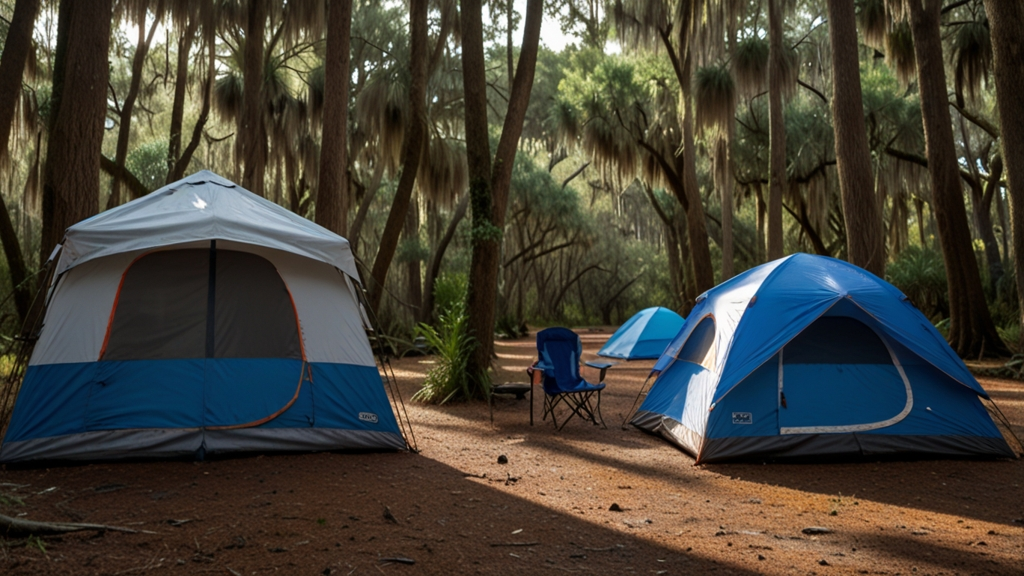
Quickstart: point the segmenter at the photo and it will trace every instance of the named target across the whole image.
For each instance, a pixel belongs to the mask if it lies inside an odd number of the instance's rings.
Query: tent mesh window
[[[715,321],[712,316],[707,316],[695,327],[680,350],[677,359],[683,361],[689,362],[700,365],[709,370],[714,369],[714,345],[716,333]]]
[[[807,327],[785,347],[784,362],[788,364],[871,364],[892,365],[892,359],[885,345],[871,328],[855,318],[836,316],[825,316],[818,319]]]
[[[190,358],[301,358],[302,354],[295,309],[287,289],[275,267],[266,259],[251,253],[214,249],[185,249],[153,252],[138,259],[125,272],[115,303],[101,360],[179,359]]]

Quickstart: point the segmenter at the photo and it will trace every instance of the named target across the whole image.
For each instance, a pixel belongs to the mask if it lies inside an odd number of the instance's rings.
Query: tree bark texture
[[[97,0],[88,6],[64,0],[61,4],[61,18],[67,18],[67,32],[63,67],[62,91],[75,97],[60,100],[49,136],[48,151],[44,170],[43,225],[41,241],[42,263],[61,240],[66,229],[81,220],[97,213],[99,200],[99,177],[101,148],[107,102],[108,55],[111,21],[111,0]]]
[[[780,73],[783,68],[782,23],[782,0],[768,0],[768,138],[770,142],[769,148],[768,205],[768,259],[773,260],[782,257],[782,198],[785,194],[785,133],[784,106],[782,100],[782,79]]]
[[[532,88],[539,46],[540,30],[543,13],[543,0],[528,0],[527,4],[522,45],[494,163],[490,166],[487,127],[486,86],[483,49],[481,16],[482,8],[479,0],[463,0],[461,4],[463,31],[463,73],[465,90],[467,148],[473,216],[473,244],[467,302],[469,316],[467,329],[477,342],[467,368],[471,381],[481,393],[486,388],[492,354],[502,233],[504,226],[513,165]],[[481,152],[489,156],[485,162],[481,157]]]
[[[17,102],[22,93],[22,85],[25,65],[32,46],[33,26],[40,7],[40,0],[18,0],[15,5],[0,59],[0,155],[8,154],[8,146]],[[26,319],[31,303],[32,286],[21,286],[28,274],[24,256],[18,236],[5,203],[0,198],[0,238],[8,265],[16,309],[22,322]]]
[[[140,3],[137,9],[141,12],[137,15],[139,31],[138,40],[133,58],[129,89],[121,106],[119,127],[115,153],[115,163],[119,172],[124,170],[131,133],[132,116],[134,109],[134,105],[139,93],[143,72],[143,66],[156,29],[161,19],[159,13],[154,20],[147,36],[146,31],[146,20],[147,8],[145,3]],[[106,206],[108,210],[122,203],[121,190],[121,180],[115,177],[112,181],[111,191]]]
[[[193,156],[201,141],[203,131],[208,119],[211,106],[213,86],[216,78],[216,46],[212,38],[208,38],[207,49],[208,53],[207,76],[203,89],[203,98],[200,113],[193,128],[192,135],[189,142],[176,160],[168,174],[168,183],[180,180],[188,167]]]
[[[179,31],[178,49],[169,133],[166,184],[176,181],[173,177],[174,168],[180,156],[183,126],[184,105],[188,80],[188,72],[189,58],[197,21],[196,17],[192,16],[183,30]]]
[[[420,306],[423,300],[422,265],[416,254],[406,262],[407,276],[407,299],[409,306],[413,307],[414,317],[417,321],[421,320],[422,310]],[[403,236],[406,242],[419,244],[420,223],[419,204],[417,196],[412,196],[410,206],[406,213],[406,218]]]
[[[349,185],[347,175],[347,134],[349,99],[351,26],[352,0],[331,0],[328,9],[327,36],[325,66],[325,92],[328,96],[324,103],[322,137],[316,201],[315,222],[342,236],[347,235],[347,224],[350,201]]]
[[[864,117],[860,78],[858,41],[855,20],[854,0],[827,0],[833,80],[832,110],[836,158],[845,225],[849,261],[880,277],[885,276],[885,253],[884,230],[880,206],[874,190],[871,163]]]
[[[383,162],[377,162],[372,175],[369,185],[363,187],[363,195],[351,226],[348,238],[352,250],[354,254],[359,255],[359,249],[361,233],[362,228],[368,214],[369,209],[378,190],[383,176],[385,167]],[[357,189],[360,185],[357,179],[353,179],[356,183]]]
[[[1005,168],[1011,200],[1010,205],[1013,251],[1013,264],[1016,277],[1018,301],[1024,303],[1024,31],[1024,3],[1001,0],[985,0],[985,6],[988,17],[994,61],[994,76],[999,113],[1003,164]],[[1021,321],[1024,325],[1024,304],[1021,309]]]
[[[249,0],[246,18],[245,41],[243,51],[243,108],[238,137],[241,148],[241,161],[243,168],[242,186],[259,196],[265,196],[266,134],[263,115],[264,107],[264,29],[266,25],[267,8],[266,3],[270,0]]]
[[[722,240],[722,261],[721,282],[730,279],[734,274],[734,237],[733,228],[734,180],[731,168],[731,140],[723,138],[716,146],[716,153],[714,158],[715,186],[720,191]]]
[[[403,144],[403,166],[396,192],[382,235],[371,273],[372,279],[369,286],[369,302],[375,313],[379,310],[388,271],[397,248],[408,210],[423,149],[426,125],[426,105],[428,6],[427,0],[410,0],[411,51],[410,118]]]
[[[466,215],[469,204],[469,193],[464,193],[455,208],[450,221],[443,235],[437,243],[431,256],[426,271],[423,292],[423,303],[421,307],[421,322],[430,322],[434,313],[434,286],[440,273],[440,268],[445,252],[453,239],[458,225]]]
[[[783,59],[783,0],[769,0],[769,117],[770,161],[769,194],[767,210],[767,259],[771,261],[782,257],[784,249],[783,243],[782,204],[786,189],[786,140],[784,119],[783,82],[781,75],[784,66]]]
[[[713,266],[711,259],[706,220],[696,172],[696,154],[694,136],[694,115],[691,85],[692,71],[692,57],[688,54],[683,61],[683,77],[687,80],[682,84],[683,106],[682,126],[683,140],[682,170],[684,189],[687,199],[687,230],[689,235],[690,255],[693,272],[693,277],[697,296],[715,286]]]
[[[689,263],[691,274],[686,275],[692,282],[698,294],[714,286],[714,277],[709,248],[706,220],[696,175],[696,156],[694,146],[693,106],[691,97],[692,73],[692,56],[689,50],[682,48],[677,52],[670,39],[670,31],[663,29],[658,33],[670,58],[682,95],[681,106],[682,110],[681,125],[683,134],[682,155],[673,157],[674,169],[676,176],[674,180],[670,169],[659,159],[667,178],[686,214],[687,221],[688,243],[690,247]],[[651,147],[644,146],[653,154]]]
[[[924,127],[926,152],[933,190],[933,209],[938,226],[938,235],[947,274],[950,311],[950,345],[962,357],[999,356],[1008,353],[996,331],[987,307],[971,239],[955,149],[947,94],[940,27],[942,0],[925,0],[910,4],[909,17],[914,45]]]

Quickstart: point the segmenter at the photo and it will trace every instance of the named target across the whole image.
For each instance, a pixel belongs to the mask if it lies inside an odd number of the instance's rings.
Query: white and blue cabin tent
[[[899,290],[881,279],[849,263],[827,257],[795,254],[752,269],[700,295],[683,330],[652,369],[657,378],[631,423],[644,430],[660,434],[693,455],[698,463],[740,459],[766,459],[910,454],[943,457],[1011,457],[1015,456],[979,400],[989,397],[938,332]]]
[[[0,451],[0,462],[186,456],[229,452],[358,449],[403,449],[407,447],[371,350],[360,307],[355,262],[347,240],[206,170],[68,228],[49,290],[45,315]]]
[[[631,360],[660,358],[665,349],[683,327],[685,319],[674,311],[663,307],[652,307],[639,311],[617,329],[597,354],[601,356]]]

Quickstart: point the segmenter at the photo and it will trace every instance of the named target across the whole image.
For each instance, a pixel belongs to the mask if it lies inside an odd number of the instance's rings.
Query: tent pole
[[[385,382],[392,400],[399,425],[408,448],[415,453],[419,452],[418,446],[407,410],[397,382],[397,378],[390,363],[389,355],[385,352],[382,342],[384,336],[374,310],[370,307],[361,284],[353,286],[359,302],[363,307],[378,344],[377,358],[380,363]]]
[[[621,429],[625,430],[627,427],[627,422],[633,414],[639,403],[640,397],[644,395],[646,390],[648,390],[648,383],[650,382],[651,376],[649,375],[642,385],[640,390],[631,407],[627,413],[621,425]]]
[[[9,356],[12,350],[16,350],[14,362],[10,370],[0,383],[0,446],[1,448],[13,413],[13,405],[19,392],[27,366],[36,342],[49,301],[47,297],[55,268],[55,259],[52,255],[44,266],[24,280],[22,284],[35,280],[41,276],[42,280],[39,284],[29,308],[30,312],[22,326],[21,333],[10,341],[3,352],[4,357]],[[10,295],[22,286],[18,285]]]

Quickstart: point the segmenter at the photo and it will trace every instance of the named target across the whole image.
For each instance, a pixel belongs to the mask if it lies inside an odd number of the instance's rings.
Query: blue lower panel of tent
[[[780,405],[778,362],[773,359],[748,376],[721,399],[712,411],[687,409],[693,398],[694,387],[704,386],[701,370],[690,365],[679,366],[655,383],[632,423],[645,430],[661,435],[694,455],[701,462],[747,459],[878,456],[889,454],[911,454],[940,457],[1014,457],[1010,449],[973,390],[954,381],[929,364],[912,361],[902,366],[913,391],[909,398],[895,368],[870,365],[838,366],[786,366],[787,405]],[[827,433],[782,433],[785,426],[864,426],[862,431]],[[706,427],[691,417],[699,413],[707,416]],[[709,405],[711,401],[698,397],[697,407]],[[869,391],[875,402],[864,400]],[[845,383],[840,375],[852,379]]]
[[[254,450],[399,449],[405,446],[376,367],[321,363],[304,364],[300,359],[189,359],[185,360],[146,360],[29,366],[0,455],[0,461],[9,462],[14,460],[183,455],[202,449],[207,453]]]

